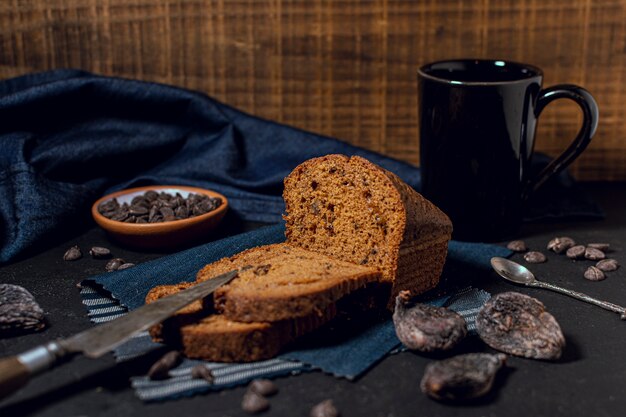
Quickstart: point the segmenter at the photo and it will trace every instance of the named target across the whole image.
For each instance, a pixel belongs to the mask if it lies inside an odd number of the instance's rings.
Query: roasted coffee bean
[[[278,392],[278,388],[271,380],[265,379],[255,379],[248,384],[248,389],[255,392],[260,395],[267,397],[275,394]]]
[[[407,348],[424,352],[431,352],[437,350],[449,350],[467,335],[467,326],[463,317],[449,309],[421,304],[410,304],[409,299],[410,293],[402,290],[397,297],[393,318],[396,333],[398,338]]]
[[[107,258],[111,256],[111,252],[108,248],[95,246],[90,249],[89,253],[93,258],[98,259],[103,259]]]
[[[45,314],[31,293],[21,286],[10,284],[0,284],[0,337],[22,333],[28,331],[37,331],[45,328]]]
[[[601,250],[591,247],[587,247],[583,256],[587,259],[596,261],[599,260],[605,259],[606,255]]]
[[[269,401],[264,397],[253,391],[248,390],[244,395],[241,404],[242,410],[248,413],[253,414],[259,413],[269,409],[270,405]]]
[[[540,252],[536,251],[530,251],[523,255],[525,261],[529,263],[542,263],[547,261],[547,259],[545,255]]]
[[[539,300],[517,292],[504,292],[496,295],[486,302],[479,312],[476,319],[476,326],[478,334],[483,341],[493,348],[514,355],[538,359],[558,359],[565,345],[565,339],[558,323]]]
[[[571,259],[577,259],[584,258],[585,253],[586,249],[584,245],[577,245],[570,248],[566,250],[566,256]]]
[[[180,364],[182,357],[180,353],[176,351],[170,351],[163,356],[156,362],[152,366],[148,372],[148,377],[152,380],[161,380],[169,378],[169,371]]]
[[[595,266],[589,266],[585,272],[584,273],[584,278],[591,281],[600,281],[605,279],[606,277],[603,271],[598,268]]]
[[[191,371],[191,374],[192,378],[197,379],[203,379],[209,383],[212,384],[214,381],[214,377],[212,371],[204,365],[201,364],[194,366]]]
[[[134,216],[130,216],[123,221],[126,223],[136,223],[137,218]]]
[[[526,252],[528,249],[524,241],[520,240],[515,240],[508,243],[507,246],[508,249],[515,252]]]
[[[607,272],[616,271],[619,267],[619,263],[614,259],[604,259],[597,262],[596,267],[602,271]]]
[[[63,257],[63,260],[68,261],[73,261],[82,258],[82,253],[79,247],[77,246],[73,246],[66,251]]]
[[[141,216],[143,217],[138,217],[136,223],[138,223],[143,224],[148,223],[147,218],[146,216]]]
[[[125,260],[121,258],[115,258],[110,260],[109,260],[105,266],[105,270],[109,272],[111,272],[119,269],[120,266],[125,263]]]
[[[609,250],[610,246],[610,244],[606,243],[589,243],[587,246],[591,248],[597,249],[602,251],[605,252]]]
[[[121,209],[117,211],[110,217],[111,220],[123,222],[125,220],[129,217],[129,212],[126,210]]]
[[[122,270],[130,268],[135,266],[135,264],[133,263],[124,263],[118,267],[117,270]]]
[[[336,408],[332,400],[328,399],[328,400],[323,401],[312,407],[309,416],[312,417],[339,417],[339,412]]]
[[[568,237],[557,237],[548,242],[547,249],[555,252],[556,253],[560,254],[564,252],[569,248],[576,245],[575,241]]]
[[[468,353],[428,364],[420,384],[421,391],[434,399],[446,401],[468,400],[480,397],[488,393],[491,389],[497,372],[506,363],[506,354]]]

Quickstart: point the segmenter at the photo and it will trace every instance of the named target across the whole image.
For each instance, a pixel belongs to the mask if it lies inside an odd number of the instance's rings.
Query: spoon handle
[[[610,311],[615,312],[621,314],[621,319],[626,321],[626,308],[609,302],[596,299],[587,295],[583,293],[570,290],[548,283],[541,281],[536,281],[531,285],[533,286],[551,290],[557,292],[564,294],[569,296],[595,305]]]

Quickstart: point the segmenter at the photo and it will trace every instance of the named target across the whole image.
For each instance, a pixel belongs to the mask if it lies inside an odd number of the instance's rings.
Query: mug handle
[[[535,117],[538,118],[543,109],[552,101],[563,98],[571,99],[577,103],[583,112],[583,121],[582,126],[576,137],[566,150],[559,156],[554,159],[541,171],[539,175],[528,183],[524,197],[526,198],[542,186],[548,180],[560,172],[572,163],[585,149],[590,142],[596,131],[598,124],[598,107],[596,102],[590,93],[582,87],[566,84],[552,86],[540,91],[537,100],[535,108]]]

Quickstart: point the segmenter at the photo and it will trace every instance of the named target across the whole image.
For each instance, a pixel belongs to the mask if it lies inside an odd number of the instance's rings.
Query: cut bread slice
[[[381,268],[383,281],[392,284],[388,306],[392,307],[396,296],[402,290],[408,290],[414,295],[427,291],[438,284],[447,253],[447,246],[452,230],[452,224],[444,213],[392,173],[358,156],[328,155],[309,160],[296,167],[284,182],[285,186],[283,195],[286,206],[286,231],[287,243],[349,262]]]
[[[203,302],[199,300],[180,310],[173,316],[150,329],[150,334],[155,341],[168,344],[179,349],[186,357],[219,362],[248,362],[268,359],[277,355],[283,347],[297,338],[314,330],[332,319],[336,314],[335,304],[329,305],[324,311],[302,318],[271,323],[265,322],[243,323],[230,320],[222,315],[212,313]],[[160,286],[153,288],[146,297],[146,303],[153,302],[162,297],[176,293],[191,286],[196,283],[180,283],[182,284]]]
[[[283,243],[252,248],[229,258],[222,259],[203,268],[197,275],[197,280],[202,281],[234,269],[251,268],[243,270],[229,283],[216,290],[214,294],[215,308],[228,319],[240,322],[273,322],[316,315],[322,317],[328,307],[344,296],[364,286],[368,283],[380,280],[381,274],[378,269],[367,266],[361,266]]]

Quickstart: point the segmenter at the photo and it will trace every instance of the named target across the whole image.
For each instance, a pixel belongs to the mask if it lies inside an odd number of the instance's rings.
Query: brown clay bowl
[[[200,239],[205,236],[220,223],[228,209],[228,201],[223,195],[210,190],[193,187],[173,185],[160,185],[133,188],[111,193],[97,200],[92,207],[92,215],[97,224],[101,227],[114,239],[122,244],[140,248],[168,248],[186,245]],[[98,208],[101,203],[116,198],[121,205],[125,202],[130,203],[133,197],[144,194],[148,190],[173,194],[178,192],[184,197],[191,193],[200,194],[221,198],[222,203],[217,209],[195,217],[172,221],[156,223],[128,223],[111,220],[99,213]]]

